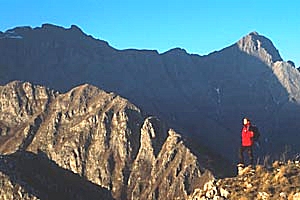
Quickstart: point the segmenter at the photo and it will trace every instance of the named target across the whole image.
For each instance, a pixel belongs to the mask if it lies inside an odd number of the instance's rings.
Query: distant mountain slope
[[[205,182],[213,178],[210,172],[200,168],[197,159],[185,145],[180,135],[173,130],[166,127],[158,118],[143,115],[140,110],[128,101],[113,93],[107,93],[97,88],[87,84],[79,86],[63,94],[53,91],[42,86],[33,85],[27,82],[14,81],[4,86],[0,86],[0,150],[1,154],[0,175],[3,179],[0,195],[6,191],[15,191],[10,188],[17,188],[21,185],[21,190],[29,191],[29,195],[34,195],[42,199],[65,188],[65,193],[59,193],[69,199],[78,190],[77,199],[83,199],[85,192],[89,193],[87,199],[101,197],[101,193],[109,198],[108,189],[115,199],[186,199],[195,189],[203,186]],[[69,188],[63,184],[68,184],[71,180],[75,182]],[[83,188],[77,189],[79,184],[84,184]],[[54,176],[49,176],[49,172]],[[31,163],[34,167],[30,168]]]
[[[109,46],[107,42],[95,39],[85,34],[76,25],[68,29],[48,24],[38,28],[20,27],[0,33],[0,80],[2,84],[15,80],[23,80],[45,85],[64,92],[77,85],[89,83],[119,94],[127,98],[142,109],[159,117],[168,123],[172,127],[189,136],[199,143],[207,145],[210,149],[235,162],[240,138],[241,120],[243,116],[248,116],[258,125],[262,132],[261,147],[256,152],[262,155],[277,155],[289,149],[293,153],[300,152],[299,130],[300,126],[297,119],[300,112],[299,104],[300,100],[299,92],[300,76],[299,71],[294,68],[290,62],[283,61],[278,51],[269,39],[254,32],[244,37],[236,43],[228,47],[205,56],[194,55],[188,54],[184,49],[176,48],[159,55],[156,51],[140,50],[117,50]]]

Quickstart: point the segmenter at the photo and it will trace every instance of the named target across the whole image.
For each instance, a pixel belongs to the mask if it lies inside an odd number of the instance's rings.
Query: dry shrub
[[[287,166],[281,166],[278,172],[277,172],[272,180],[275,184],[288,184],[288,180],[285,176],[287,173]]]
[[[260,174],[260,173],[264,172],[264,169],[262,165],[257,165],[256,168],[256,174]]]
[[[224,179],[220,181],[220,185],[230,192],[230,198],[235,200],[240,199],[253,199],[257,200],[262,199],[278,200],[283,199],[296,200],[300,200],[300,169],[299,162],[289,162],[285,163],[277,161],[272,164],[270,169],[262,165],[257,165],[254,173],[248,168],[246,167],[243,174],[236,177]]]
[[[250,198],[243,196],[238,199],[240,200],[250,200]]]
[[[272,164],[273,168],[279,168],[280,166],[279,160],[278,162],[277,160]]]

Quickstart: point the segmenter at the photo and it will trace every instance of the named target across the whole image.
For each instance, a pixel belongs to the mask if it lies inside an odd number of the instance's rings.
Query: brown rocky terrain
[[[249,166],[240,170],[238,175],[234,177],[221,179],[217,180],[217,179],[207,182],[203,188],[195,190],[189,199],[197,200],[214,199],[225,200],[223,199],[244,200],[251,200],[255,199],[260,200],[300,200],[300,165],[298,160],[296,161],[289,161],[285,163],[276,161],[270,166],[266,166],[258,165],[254,168]]]
[[[146,116],[134,105],[116,94],[108,93],[89,85],[82,85],[62,94],[49,89],[26,82],[15,81],[0,87],[0,118],[1,186],[0,196],[4,199],[53,199],[52,197],[71,199],[96,199],[102,196],[110,198],[106,191],[110,191],[114,199],[186,199],[196,188],[201,187],[213,177],[211,173],[200,168],[196,158],[185,145],[180,135],[173,130],[168,128],[156,117]]]
[[[294,199],[292,200],[300,199],[300,166],[299,161],[290,161],[286,163],[275,161],[272,166],[266,166],[258,165],[253,169],[249,167],[244,168],[237,177],[231,178],[227,178],[220,180],[218,184],[226,190],[231,192],[228,196],[231,199],[270,199],[274,200],[279,199]]]

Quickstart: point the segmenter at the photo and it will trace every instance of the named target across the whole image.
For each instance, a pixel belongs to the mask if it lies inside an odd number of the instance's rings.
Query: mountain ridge
[[[209,145],[210,148],[233,162],[237,160],[236,149],[239,145],[240,119],[246,115],[253,119],[263,132],[261,155],[270,154],[278,155],[284,151],[286,144],[296,153],[300,151],[294,139],[300,134],[296,131],[300,128],[295,117],[299,111],[299,73],[287,62],[283,61],[271,41],[255,33],[250,33],[236,43],[219,51],[203,56],[185,53],[187,52],[179,48],[160,54],[155,51],[141,50],[117,50],[109,46],[107,42],[95,39],[83,33],[60,27],[55,27],[49,32],[47,27],[53,25],[48,25],[36,29],[26,29],[29,36],[35,40],[29,39],[4,38],[0,40],[0,50],[1,54],[0,65],[2,69],[0,75],[2,85],[11,80],[23,80],[53,88],[64,92],[77,85],[88,83],[117,93],[127,98],[147,112],[159,117],[176,130],[194,138],[199,143]],[[287,133],[288,136],[281,141],[280,133]],[[256,37],[264,40],[257,43]],[[55,29],[59,30],[51,33]]]
[[[82,31],[78,25],[72,24],[69,28],[65,28],[61,26],[48,23],[44,23],[40,27],[22,26],[8,29],[3,32],[0,31],[3,34],[8,33],[19,32],[23,33],[29,31],[35,31],[42,30],[51,32],[62,31],[60,32],[67,31],[76,32],[80,35],[89,37],[102,42],[109,46],[115,50],[120,51],[134,50],[139,51],[144,51],[148,52],[151,51],[156,52],[161,55],[170,52],[174,51],[181,52],[191,55],[206,56],[212,53],[221,51],[223,48],[207,54],[202,55],[195,53],[188,53],[187,50],[181,47],[175,47],[165,51],[161,53],[154,49],[143,49],[145,48],[139,49],[132,48],[118,49],[110,46],[108,42],[100,39],[95,38],[94,36],[88,35]],[[258,49],[262,46],[267,52],[269,52],[272,57],[274,57],[273,62],[278,61],[282,61],[278,51],[270,40],[264,36],[259,34],[257,31],[252,31],[247,34],[242,38],[232,45],[238,44],[241,49],[246,50],[250,48],[254,48],[252,44],[254,44],[255,48]]]

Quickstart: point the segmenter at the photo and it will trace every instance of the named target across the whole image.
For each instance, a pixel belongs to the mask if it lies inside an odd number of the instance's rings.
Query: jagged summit
[[[264,36],[260,35],[259,33],[254,31],[250,33],[238,41],[237,44],[240,49],[250,55],[257,57],[270,66],[271,64],[276,62],[277,61],[282,61],[282,59],[278,51],[273,44],[272,41]]]
[[[66,28],[51,24],[45,23],[47,24],[42,24],[42,27],[40,28],[39,27],[34,29],[41,29],[52,31],[70,31],[77,32],[79,34],[83,34],[85,35],[81,29],[76,25],[71,25],[71,27],[70,28]]]
[[[263,61],[268,64],[274,63],[277,61],[283,61],[278,51],[273,44],[271,40],[255,31],[248,34],[238,41],[237,44],[240,49],[250,55],[255,56],[259,58]],[[44,23],[41,27],[37,27],[33,28],[29,26],[22,26],[7,30],[4,33],[0,32],[0,38],[6,38],[21,39],[25,35],[27,35],[30,31],[35,33],[40,32],[45,32],[49,34],[60,35],[62,34],[68,37],[85,36],[89,36],[83,32],[79,26],[75,25],[71,25],[70,28],[64,28],[64,27],[48,23]],[[177,54],[187,54],[187,51],[182,48],[179,47],[168,50],[161,54],[167,54],[171,53],[176,55]],[[109,45],[108,42],[99,40],[107,45]],[[72,35],[67,34],[72,32]],[[3,34],[5,34],[4,37],[2,36]]]
[[[173,48],[163,53],[164,54],[176,54],[174,55],[179,54],[187,54],[186,50],[182,48],[176,47],[177,48]]]
[[[247,35],[259,35],[259,33],[255,31],[251,32]]]
[[[6,30],[4,33],[0,32],[0,39],[6,39],[4,38],[14,39],[23,39],[31,41],[27,44],[34,44],[38,42],[44,42],[47,40],[58,40],[62,42],[70,42],[76,45],[78,45],[73,43],[76,41],[80,42],[89,41],[91,45],[92,42],[97,41],[96,45],[99,46],[105,46],[105,47],[109,46],[108,42],[102,40],[96,39],[89,35],[88,35],[81,30],[81,28],[76,25],[72,25],[68,28],[52,24],[46,23],[39,27],[21,26]]]

